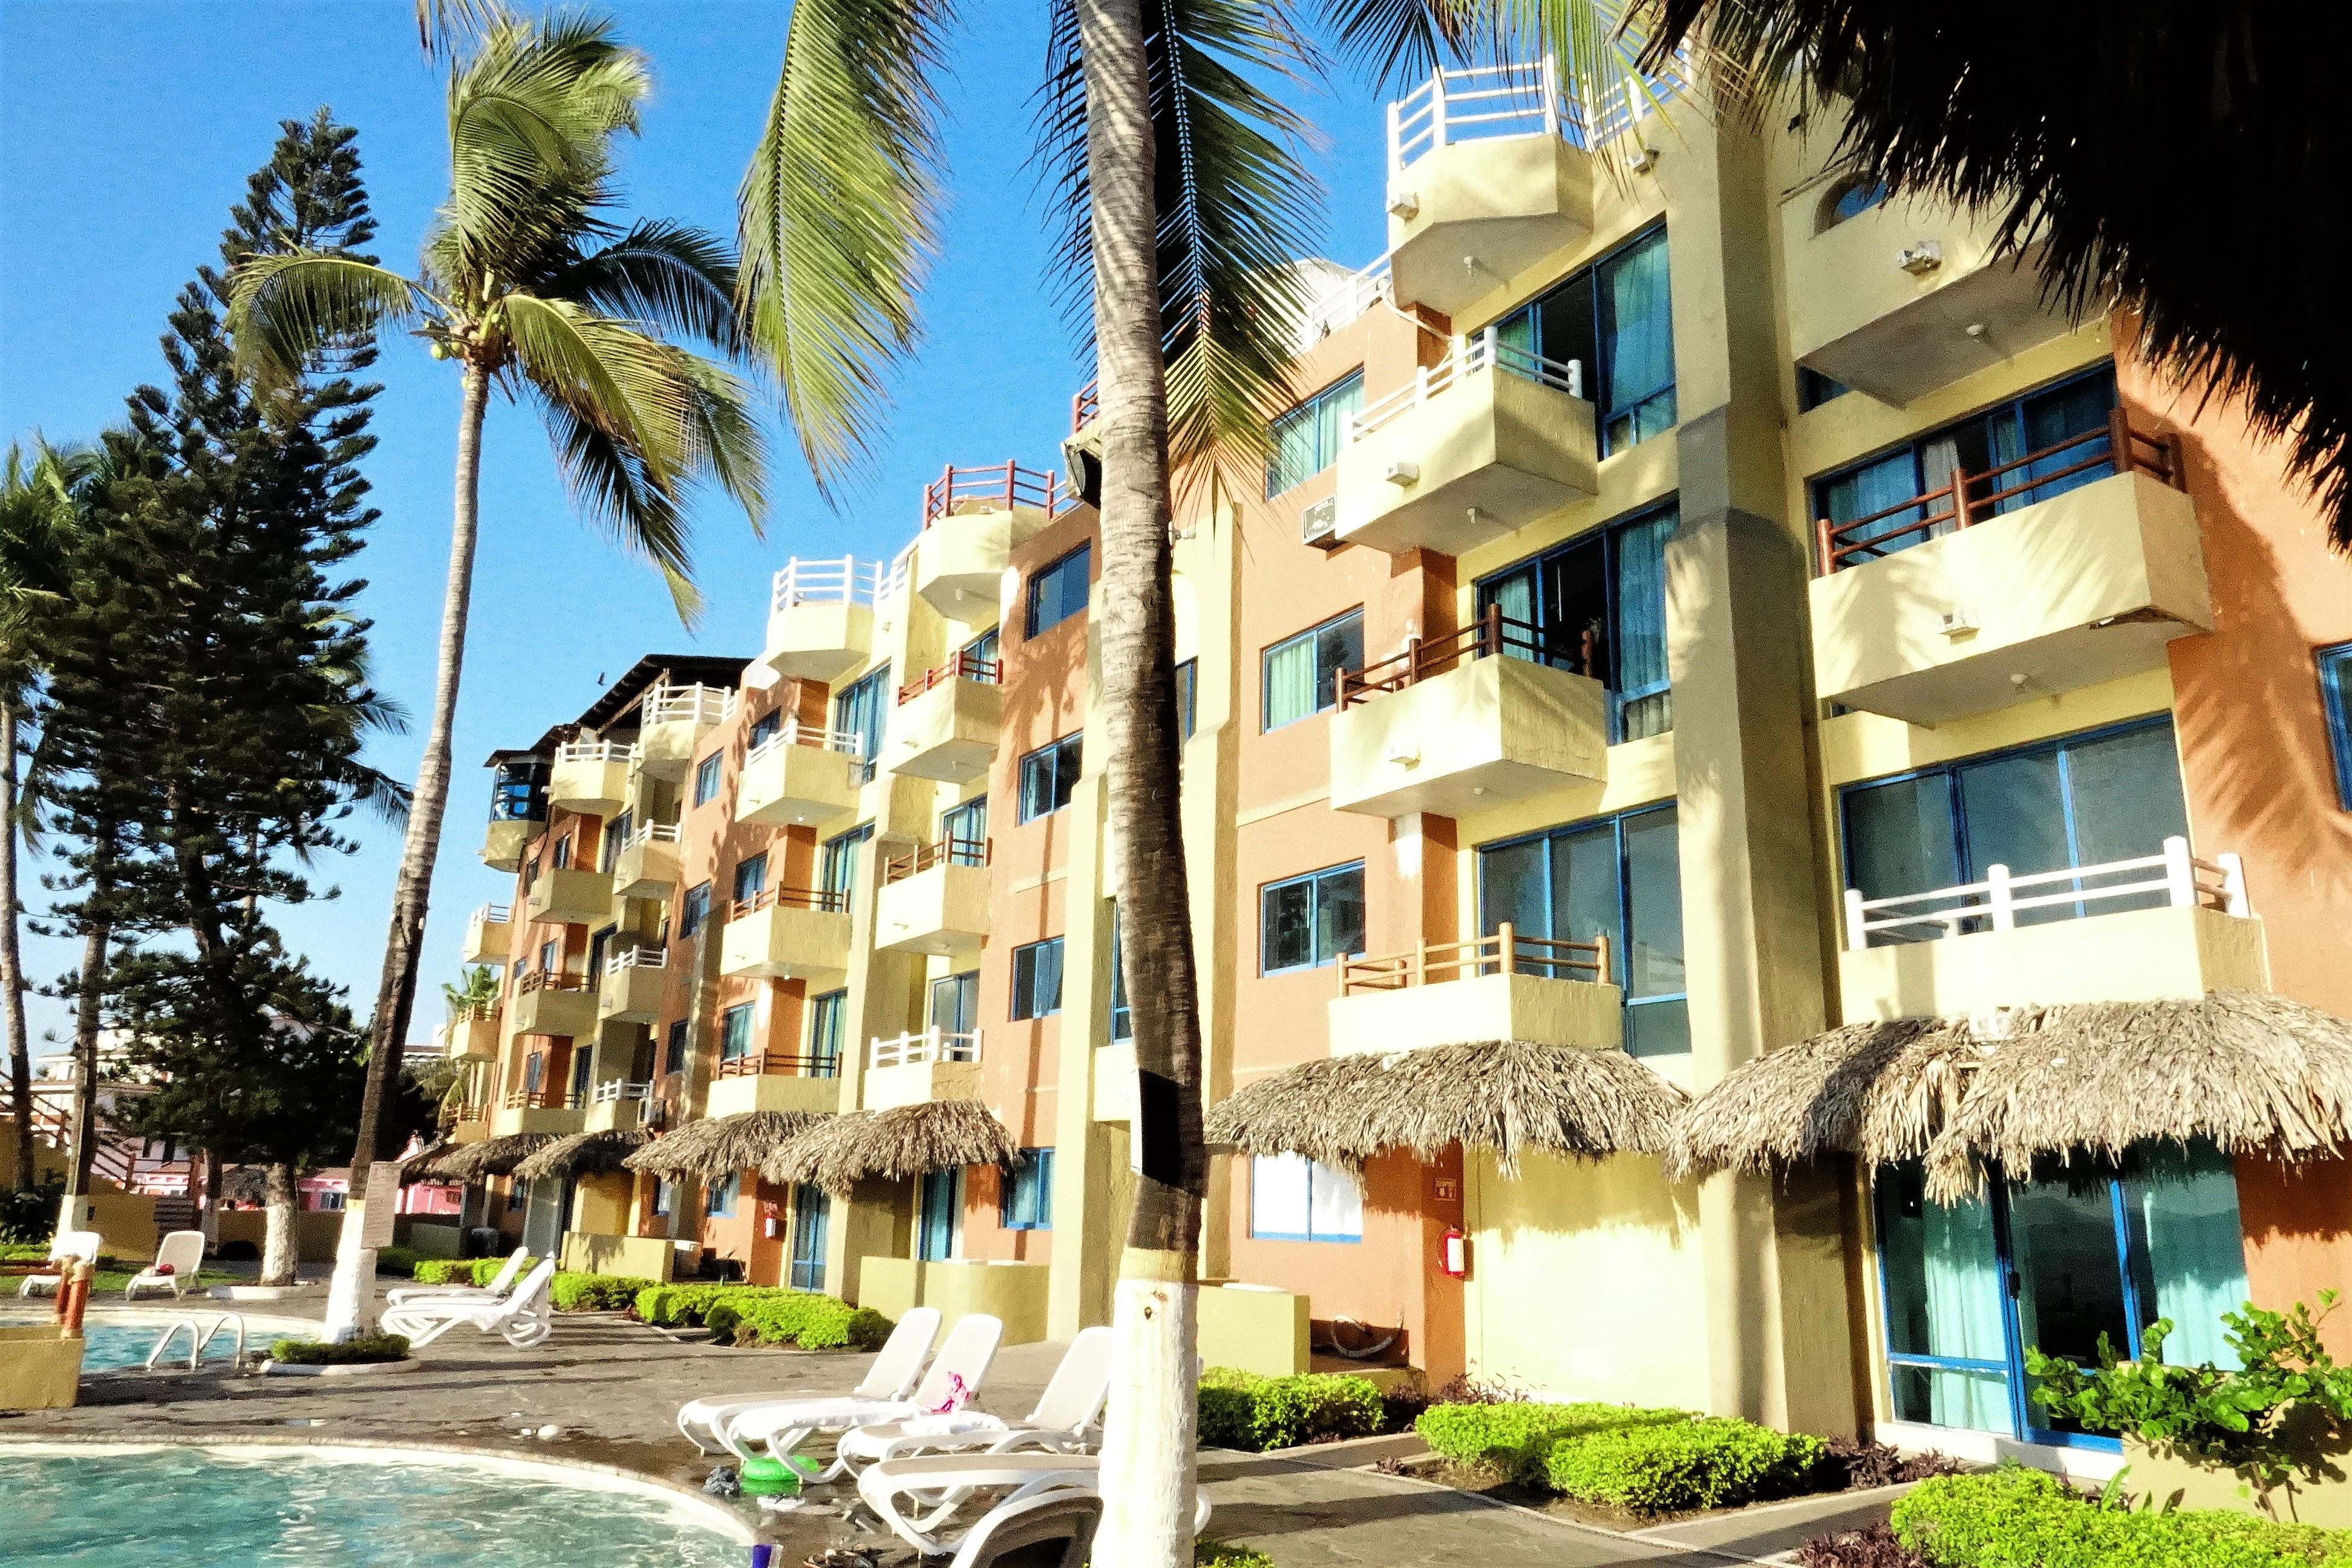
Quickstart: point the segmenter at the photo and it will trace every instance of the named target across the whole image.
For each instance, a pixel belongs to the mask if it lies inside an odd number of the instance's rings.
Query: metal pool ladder
[[[203,1351],[216,1338],[233,1326],[234,1337],[233,1366],[243,1363],[245,1343],[245,1325],[240,1313],[226,1312],[215,1317],[208,1329],[202,1326],[194,1315],[185,1315],[176,1318],[168,1325],[144,1362],[145,1371],[154,1369],[183,1327],[187,1329],[191,1342],[187,1370],[197,1371]]]

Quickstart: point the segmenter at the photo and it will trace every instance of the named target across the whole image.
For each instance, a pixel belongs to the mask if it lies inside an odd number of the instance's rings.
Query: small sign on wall
[[[1460,1179],[1450,1176],[1439,1175],[1432,1177],[1432,1194],[1433,1201],[1441,1203],[1460,1203]]]

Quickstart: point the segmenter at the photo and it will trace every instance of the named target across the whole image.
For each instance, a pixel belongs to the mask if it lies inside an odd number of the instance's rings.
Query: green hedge
[[[505,1267],[506,1257],[467,1259],[430,1258],[417,1260],[414,1267],[413,1277],[419,1284],[488,1287]],[[526,1258],[525,1272],[539,1260]]]
[[[1198,1396],[1199,1443],[1202,1446],[1260,1452],[1318,1441],[1375,1435],[1382,1428],[1383,1408],[1379,1388],[1368,1379],[1348,1374],[1303,1374],[1274,1378],[1227,1368],[1212,1368],[1202,1377]]]
[[[552,1277],[550,1287],[551,1301],[557,1311],[621,1311],[631,1307],[640,1293],[657,1282],[641,1278],[619,1277],[584,1272],[559,1271]]]
[[[276,1362],[289,1364],[347,1364],[392,1363],[409,1359],[409,1339],[397,1333],[378,1333],[340,1342],[284,1338],[274,1342],[269,1352]]]
[[[1811,1436],[1784,1434],[1737,1418],[1712,1417],[1673,1424],[1634,1426],[1553,1440],[1544,1459],[1544,1480],[1554,1490],[1580,1500],[1646,1514],[1730,1507],[1791,1495],[1814,1489],[1822,1479],[1829,1453],[1822,1441]]]
[[[716,1303],[706,1319],[715,1333],[729,1331],[737,1344],[779,1345],[791,1343],[808,1350],[845,1348],[877,1350],[887,1338],[894,1325],[877,1310],[853,1306],[829,1295],[803,1291],[785,1291],[753,1299]]]
[[[1197,1568],[1275,1568],[1273,1559],[1252,1547],[1233,1545],[1204,1538],[1195,1542],[1194,1563]]]
[[[1544,1461],[1555,1440],[1621,1428],[1685,1423],[1692,1418],[1685,1411],[1592,1403],[1557,1404],[1507,1402],[1482,1404],[1443,1404],[1431,1405],[1415,1420],[1414,1430],[1433,1451],[1458,1463],[1488,1465],[1506,1472],[1523,1484],[1544,1485]]]
[[[634,1305],[637,1315],[645,1322],[663,1327],[702,1326],[708,1309],[714,1303],[755,1288],[709,1283],[658,1285],[640,1291]]]
[[[395,1246],[390,1246],[377,1249],[375,1268],[379,1275],[388,1274],[402,1278],[414,1278],[414,1270],[423,1256],[410,1248]]]
[[[2043,1472],[2014,1467],[1983,1474],[1927,1479],[1895,1505],[1892,1521],[1897,1537],[1936,1568],[2352,1568],[2352,1531],[2275,1523],[2249,1514],[2213,1510],[2133,1512],[2097,1507]]]

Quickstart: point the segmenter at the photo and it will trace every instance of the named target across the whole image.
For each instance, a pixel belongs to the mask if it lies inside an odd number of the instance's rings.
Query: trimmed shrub
[[[440,1258],[418,1259],[413,1266],[412,1276],[417,1283],[426,1285],[469,1285],[474,1283],[473,1260]]]
[[[606,1276],[593,1273],[558,1271],[550,1282],[550,1299],[555,1310],[562,1312],[603,1310],[620,1311],[630,1307],[641,1292],[657,1283],[646,1279]]]
[[[1604,1431],[1689,1422],[1690,1412],[1595,1403],[1554,1404],[1521,1403],[1433,1404],[1414,1422],[1414,1430],[1433,1451],[1458,1463],[1486,1465],[1503,1471],[1523,1484],[1545,1486],[1544,1459],[1555,1440]]]
[[[1349,1374],[1303,1374],[1274,1378],[1227,1368],[1212,1368],[1202,1377],[1198,1396],[1199,1444],[1255,1452],[1377,1434],[1381,1428],[1384,1410],[1379,1388],[1368,1379]]]
[[[2099,1506],[2041,1471],[2012,1466],[1990,1473],[1928,1479],[1895,1504],[1891,1523],[1898,1539],[1935,1568],[2352,1568],[2352,1531],[2278,1523],[2249,1514],[2215,1510],[2139,1512]]]
[[[461,1277],[457,1282],[486,1289],[491,1285],[504,1268],[508,1260],[505,1256],[464,1260],[462,1267],[470,1271],[470,1278]],[[543,1259],[527,1256],[522,1273],[517,1276],[517,1283]]]
[[[388,1274],[400,1278],[414,1278],[415,1268],[423,1256],[409,1248],[393,1246],[378,1249],[375,1267],[379,1275]]]
[[[656,1285],[639,1291],[634,1307],[638,1317],[646,1323],[663,1327],[698,1326],[706,1323],[706,1314],[710,1306],[730,1295],[753,1288],[710,1283]]]
[[[1195,1568],[1274,1568],[1273,1559],[1254,1548],[1234,1545],[1203,1538],[1196,1541],[1194,1554]]]
[[[1668,1425],[1635,1426],[1554,1440],[1544,1458],[1544,1477],[1552,1489],[1580,1500],[1647,1514],[1728,1507],[1795,1494],[1811,1488],[1827,1467],[1827,1447],[1811,1436],[1782,1434],[1737,1418],[1711,1417]]]
[[[1900,1542],[1887,1525],[1878,1522],[1858,1531],[1843,1531],[1811,1538],[1799,1547],[1796,1558],[1797,1568],[1927,1568],[1925,1559]]]
[[[405,1336],[393,1333],[379,1333],[336,1343],[288,1338],[274,1342],[270,1351],[271,1357],[280,1363],[310,1365],[370,1364],[408,1360],[409,1342]]]
[[[758,1293],[750,1298],[715,1303],[707,1319],[716,1334],[724,1328],[739,1345],[795,1345],[807,1350],[847,1348],[865,1350],[879,1348],[895,1325],[877,1310],[852,1306],[837,1298],[813,1292],[787,1290]]]

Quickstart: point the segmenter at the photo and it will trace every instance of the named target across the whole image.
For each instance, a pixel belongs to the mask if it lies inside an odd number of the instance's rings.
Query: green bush
[[[416,1261],[412,1267],[412,1276],[418,1284],[440,1286],[465,1286],[476,1283],[475,1263],[478,1260],[437,1258],[424,1258]],[[484,1279],[480,1283],[487,1284],[488,1279]]]
[[[389,1246],[378,1249],[375,1267],[378,1274],[407,1279],[414,1278],[415,1267],[424,1256],[407,1247]]]
[[[734,1293],[753,1288],[711,1283],[659,1285],[639,1291],[634,1307],[638,1317],[646,1323],[664,1327],[703,1326],[709,1307]]]
[[[1895,1505],[1892,1521],[1897,1537],[1937,1568],[2352,1568],[2352,1531],[2275,1523],[2253,1515],[2215,1510],[2136,1512],[2096,1505],[2042,1472],[2011,1466],[1994,1472],[1926,1480]]]
[[[809,1350],[848,1348],[866,1350],[878,1348],[894,1327],[888,1319],[870,1309],[857,1308],[831,1296],[811,1291],[760,1291],[714,1304],[706,1318],[714,1333],[730,1332],[735,1343],[748,1345],[794,1345]]]
[[[1826,1446],[1813,1436],[1783,1434],[1738,1418],[1710,1417],[1679,1423],[1615,1429],[1553,1440],[1544,1459],[1544,1479],[1552,1489],[1580,1500],[1646,1514],[1729,1507],[1790,1495],[1811,1489],[1821,1476],[1828,1458]]]
[[[391,1333],[379,1333],[336,1343],[288,1338],[274,1342],[269,1354],[280,1363],[315,1365],[394,1363],[408,1359],[409,1341],[405,1336]]]
[[[1259,1452],[1320,1441],[1375,1435],[1382,1428],[1383,1406],[1378,1387],[1366,1378],[1347,1374],[1304,1374],[1275,1378],[1226,1368],[1212,1368],[1202,1376],[1197,1398],[1200,1445]]]
[[[0,1189],[0,1241],[38,1245],[43,1257],[58,1224],[66,1184],[61,1175],[38,1179],[31,1185]]]
[[[1272,1558],[1254,1548],[1234,1545],[1205,1538],[1196,1540],[1194,1556],[1195,1568],[1275,1568]]]
[[[1544,1459],[1555,1440],[1604,1431],[1688,1422],[1690,1412],[1596,1403],[1555,1404],[1508,1402],[1486,1404],[1433,1404],[1415,1420],[1414,1430],[1433,1451],[1458,1463],[1487,1465],[1504,1471],[1523,1484],[1545,1486]]]
[[[588,1272],[559,1271],[551,1279],[550,1299],[555,1310],[560,1312],[604,1310],[619,1311],[630,1307],[641,1292],[657,1283],[646,1279],[606,1276]]]

